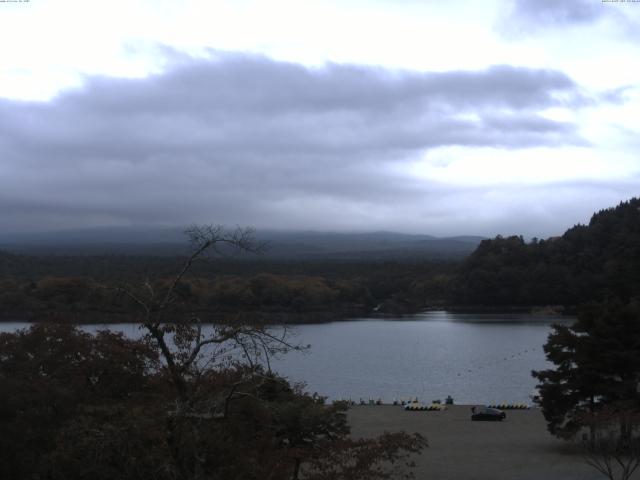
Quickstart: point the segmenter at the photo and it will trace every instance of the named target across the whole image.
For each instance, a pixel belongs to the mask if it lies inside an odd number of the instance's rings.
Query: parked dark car
[[[470,420],[477,421],[501,421],[507,417],[504,411],[498,409],[482,407],[483,408],[476,409],[472,415]]]

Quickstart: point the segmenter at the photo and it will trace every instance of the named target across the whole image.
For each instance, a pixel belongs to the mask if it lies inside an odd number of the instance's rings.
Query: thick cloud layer
[[[496,65],[483,71],[455,71],[436,73],[403,72],[351,65],[330,65],[316,70],[259,57],[212,53],[208,58],[194,59],[175,56],[164,73],[141,79],[88,78],[81,89],[66,91],[48,103],[0,100],[0,227],[9,231],[146,223],[179,224],[203,221],[282,228],[355,229],[393,228],[439,234],[453,231],[443,199],[456,193],[447,186],[403,174],[403,166],[435,148],[453,146],[517,149],[528,147],[586,144],[574,124],[552,120],[542,113],[553,107],[579,108],[594,102],[563,72]]]

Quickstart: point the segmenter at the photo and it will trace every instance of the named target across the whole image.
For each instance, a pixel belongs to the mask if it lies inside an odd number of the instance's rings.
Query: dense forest
[[[569,307],[577,306],[590,301],[601,301],[611,297],[627,301],[640,291],[640,199],[634,198],[615,207],[599,211],[593,215],[588,225],[577,225],[569,229],[560,237],[553,237],[546,240],[533,239],[527,243],[521,236],[501,237],[482,241],[476,250],[463,263],[457,273],[451,289],[451,303],[458,305],[504,306],[559,305]]]
[[[314,322],[369,314],[373,312],[408,313],[433,305],[444,304],[456,262],[441,260],[389,261],[289,260],[265,259],[259,256],[237,258],[215,258],[197,265],[190,276],[180,283],[181,310],[173,313],[186,315],[196,311],[207,320],[223,320],[230,315],[240,314],[269,322]],[[117,286],[148,280],[160,286],[183,261],[182,257],[130,255],[70,256],[42,255],[38,256],[2,252],[0,256],[0,316],[5,319],[48,320],[79,322],[100,322],[130,321],[131,301],[118,293]]]
[[[628,301],[640,288],[640,199],[634,198],[615,207],[595,213],[588,225],[576,225],[559,237],[527,241],[521,236],[499,237],[482,241],[474,252],[464,260],[416,257],[371,260],[357,257],[310,259],[275,258],[262,255],[225,256],[197,265],[180,286],[181,302],[174,315],[197,313],[211,321],[223,320],[230,315],[242,315],[268,322],[316,322],[379,313],[400,314],[441,307],[528,308],[535,306],[562,306],[567,312],[586,302],[603,300],[613,297]],[[69,255],[28,255],[0,251],[0,318],[18,320],[52,320],[77,322],[130,321],[131,301],[118,293],[118,286],[147,280],[160,286],[183,261],[183,257],[133,254]]]

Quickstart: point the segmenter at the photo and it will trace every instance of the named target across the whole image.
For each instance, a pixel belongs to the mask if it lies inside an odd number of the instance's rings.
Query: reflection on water
[[[275,360],[271,367],[293,381],[306,381],[309,390],[334,398],[381,398],[387,401],[403,397],[417,397],[423,401],[443,399],[449,394],[459,403],[528,402],[535,385],[530,370],[547,368],[542,347],[546,340],[551,324],[572,321],[565,317],[517,314],[481,314],[438,312],[430,312],[418,315],[392,319],[364,319],[320,324],[296,326],[293,330],[296,343],[312,345],[308,353],[292,352]],[[81,327],[90,331],[107,327],[133,337],[140,336],[140,330],[136,324],[118,324],[109,326],[89,325]],[[12,331],[29,325],[22,323],[0,323],[0,331]]]

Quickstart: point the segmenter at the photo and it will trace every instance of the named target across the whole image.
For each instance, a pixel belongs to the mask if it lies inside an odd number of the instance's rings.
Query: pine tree
[[[569,438],[585,427],[585,419],[603,406],[623,403],[633,408],[640,407],[640,396],[638,389],[640,378],[640,304],[636,301],[624,305],[616,301],[611,301],[601,304],[595,304],[585,308],[573,326],[556,325],[544,348],[548,360],[556,365],[555,369],[531,372],[539,380],[540,402],[550,432],[560,437]]]

